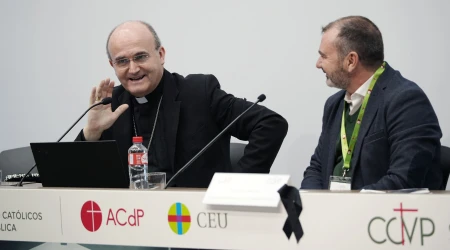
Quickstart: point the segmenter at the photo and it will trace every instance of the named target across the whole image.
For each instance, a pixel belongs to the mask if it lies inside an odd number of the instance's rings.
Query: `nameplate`
[[[247,206],[258,207],[277,207],[280,201],[280,197],[278,191],[284,184],[288,184],[290,177],[289,175],[256,174],[230,173],[215,173],[203,199],[203,204],[214,205]]]

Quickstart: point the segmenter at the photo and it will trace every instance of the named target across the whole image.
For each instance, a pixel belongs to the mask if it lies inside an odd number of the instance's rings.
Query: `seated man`
[[[413,82],[404,78],[401,74],[384,61],[384,56],[382,35],[376,25],[366,18],[358,16],[350,16],[336,20],[322,29],[323,34],[319,50],[320,55],[316,66],[326,74],[327,86],[343,89],[330,97],[325,104],[322,129],[318,144],[311,159],[310,165],[304,173],[301,189],[363,189],[390,190],[412,188],[420,188],[439,189],[443,178],[442,173],[439,167],[441,130],[435,112],[427,97],[420,87]]]
[[[149,149],[148,166],[150,172],[166,172],[168,180],[223,129],[253,103],[237,98],[221,89],[218,80],[212,75],[195,74],[185,77],[168,71],[164,68],[165,56],[165,49],[153,27],[141,21],[132,21],[121,24],[110,33],[106,46],[110,64],[122,85],[114,87],[114,82],[108,79],[102,81],[98,86],[93,88],[90,97],[90,105],[107,97],[112,97],[112,104],[98,106],[89,111],[87,124],[76,139],[81,141],[116,140],[120,151],[124,166],[127,166],[127,152],[132,143],[132,136],[143,136],[144,140],[143,145]],[[175,180],[174,185],[180,187],[207,187],[215,172],[269,173],[272,164],[287,133],[288,125],[285,119],[276,113],[262,106],[256,105],[244,115],[198,159]],[[249,141],[244,155],[238,163],[239,169],[231,169],[230,158],[230,136]]]

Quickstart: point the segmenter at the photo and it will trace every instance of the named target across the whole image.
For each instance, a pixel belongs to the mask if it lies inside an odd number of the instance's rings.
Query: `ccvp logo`
[[[188,209],[184,204],[177,202],[172,205],[169,210],[168,217],[168,222],[171,229],[175,234],[182,235],[188,232],[189,229],[191,225],[191,218],[190,213]]]
[[[433,221],[431,218],[415,216],[419,214],[419,209],[415,208],[403,208],[403,204],[400,202],[400,207],[392,209],[394,213],[398,213],[398,217],[394,216],[389,218],[378,216],[371,219],[368,224],[368,233],[371,240],[378,244],[383,244],[389,241],[393,244],[400,245],[404,245],[406,241],[411,245],[413,244],[415,238],[420,237],[420,240],[422,247],[425,243],[425,238],[433,235],[435,231],[435,226]]]
[[[97,231],[100,227],[102,222],[102,215],[101,210],[99,206],[96,202],[92,201],[88,201],[83,204],[83,205],[81,209],[81,220],[83,225],[88,231],[93,232]]]

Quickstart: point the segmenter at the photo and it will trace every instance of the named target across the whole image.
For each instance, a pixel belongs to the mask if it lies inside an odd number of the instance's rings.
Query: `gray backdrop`
[[[223,0],[216,1],[204,0],[177,1],[159,0],[114,0],[96,1],[80,0],[74,1],[52,0],[0,0],[1,55],[0,68],[2,95],[0,102],[0,150],[24,146],[32,142],[57,140],[88,106],[88,99],[91,88],[107,77],[116,79],[113,69],[109,66],[105,52],[105,40],[112,27],[126,20],[142,19],[154,25],[166,49],[166,69],[185,75],[192,73],[209,73],[217,76],[224,90],[238,96],[253,100],[261,93],[267,94],[267,99],[263,104],[280,113],[289,121],[289,132],[271,172],[291,174],[295,184],[300,185],[302,174],[316,145],[320,131],[323,106],[328,96],[338,91],[326,86],[324,73],[315,68],[321,36],[321,27],[334,19],[348,15],[364,15],[373,20],[380,28],[384,37],[386,60],[406,77],[418,83],[430,98],[438,115],[444,133],[442,144],[450,145],[449,87],[448,78],[450,51],[449,45],[450,1],[396,0],[361,1],[355,0],[307,0],[245,1]],[[73,140],[85,123],[84,118],[64,140]]]

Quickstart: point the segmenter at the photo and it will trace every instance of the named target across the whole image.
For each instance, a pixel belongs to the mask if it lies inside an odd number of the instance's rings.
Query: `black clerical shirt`
[[[155,121],[159,103],[163,93],[164,84],[162,79],[156,89],[151,93],[145,96],[147,102],[143,103],[139,103],[135,97],[131,97],[132,109],[132,114],[134,117],[133,132],[134,136],[143,136],[143,145],[149,149],[148,156],[148,172],[171,172],[168,156],[166,149],[166,142],[164,136],[164,121],[162,118],[163,110],[162,101],[160,106],[152,141],[150,147],[148,147],[153,128]]]

